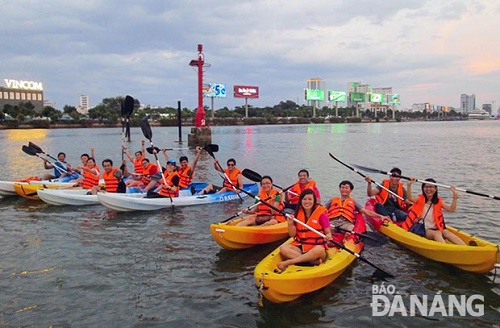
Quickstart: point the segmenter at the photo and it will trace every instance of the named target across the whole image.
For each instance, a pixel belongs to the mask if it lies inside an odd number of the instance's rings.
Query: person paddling
[[[355,214],[359,212],[368,216],[390,219],[389,217],[374,212],[363,207],[359,204],[350,196],[355,186],[349,180],[344,180],[339,183],[339,187],[340,197],[336,196],[331,199],[325,206],[328,210],[327,214],[330,220],[331,224],[342,229],[353,230],[355,223]]]
[[[310,179],[308,170],[302,168],[298,173],[298,180],[288,191],[285,195],[285,207],[288,208],[295,209],[299,201],[299,196],[302,192],[302,191],[306,189],[310,189],[314,191],[318,204],[321,204],[321,199],[319,190],[316,186],[316,182],[314,180]]]
[[[258,202],[257,206],[249,210],[244,208],[241,213],[250,214],[235,225],[239,226],[248,226],[261,225],[263,226],[276,224],[280,222],[285,222],[285,217],[275,210],[265,204]],[[264,200],[279,209],[283,209],[284,205],[279,190],[273,188],[273,179],[269,176],[262,176],[260,183],[261,187],[259,193],[259,199]]]
[[[324,239],[314,232],[296,223],[293,218],[287,217],[288,228],[289,236],[295,238],[293,242],[280,246],[280,253],[283,260],[277,264],[278,270],[282,271],[286,269],[289,265],[301,263],[310,263],[314,265],[320,265],[326,258],[327,240],[331,240],[332,236],[330,228],[330,223],[324,207],[318,204],[315,192],[311,189],[306,189],[300,194],[297,208],[296,208],[294,215],[296,219],[321,232],[327,237]]]

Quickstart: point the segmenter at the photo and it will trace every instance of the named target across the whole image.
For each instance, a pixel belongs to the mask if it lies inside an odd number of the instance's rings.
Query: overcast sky
[[[144,105],[177,107],[179,99],[184,107],[193,108],[197,107],[197,73],[188,63],[197,57],[197,43],[203,44],[205,61],[212,66],[206,69],[205,82],[227,84],[228,98],[215,100],[215,108],[243,105],[245,100],[232,97],[232,85],[260,86],[260,99],[249,99],[249,104],[257,106],[274,105],[289,99],[302,104],[307,79],[320,77],[328,90],[346,90],[347,82],[356,81],[376,87],[393,87],[394,93],[400,93],[401,108],[409,108],[414,103],[429,102],[433,104],[459,107],[461,93],[476,94],[476,107],[495,101],[495,108],[500,105],[500,2],[489,0],[424,1],[416,0],[303,1],[299,0],[268,1],[224,0],[213,1],[105,0],[72,1],[64,0],[1,0],[0,5],[0,80],[4,86],[4,79],[39,81],[43,83],[45,98],[55,102],[58,109],[67,104],[76,106],[81,93],[90,96],[91,106],[95,106],[104,98],[130,94]],[[210,106],[210,100],[205,98],[205,105]]]

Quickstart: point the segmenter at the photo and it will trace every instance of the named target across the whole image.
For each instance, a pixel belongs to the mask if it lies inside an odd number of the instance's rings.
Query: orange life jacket
[[[142,181],[146,186],[151,180],[150,175],[152,175],[158,173],[158,169],[156,165],[151,163],[146,167],[148,168],[143,168],[143,173],[144,175],[142,179]]]
[[[423,213],[425,204],[425,195],[420,194],[417,201],[410,207],[407,218],[401,225],[403,229],[408,231],[415,222],[417,222]],[[443,201],[441,197],[438,197],[438,203],[433,205],[433,214],[434,220],[436,224],[437,229],[441,231],[445,228],[444,219],[443,215],[442,208]]]
[[[234,190],[233,187],[233,185],[237,187],[241,188],[243,187],[238,184],[238,175],[242,174],[241,173],[241,172],[238,168],[234,168],[234,169],[231,174],[228,168],[227,170],[226,168],[225,173],[231,182],[230,184],[227,180],[227,179],[228,178],[224,179],[224,187],[225,187],[229,190]]]
[[[292,244],[296,246],[302,246],[302,250],[304,253],[313,248],[317,245],[323,245],[327,250],[328,247],[324,238],[320,236],[316,233],[312,231],[298,223],[294,222],[296,229],[296,233],[295,238]],[[320,225],[320,221],[319,219],[321,215],[327,211],[322,205],[318,205],[314,211],[306,221],[304,212],[303,212],[302,208],[299,209],[296,218],[298,220],[305,223],[316,230],[322,232],[324,228]]]
[[[144,161],[144,156],[139,157],[141,158],[134,158],[133,162],[134,168],[134,172],[137,173],[142,174],[144,172],[144,168],[142,164],[143,159]]]
[[[99,173],[96,175],[95,175],[88,171],[84,170],[83,173],[84,178],[82,183],[82,187],[85,189],[90,189],[94,186],[99,185],[99,180],[100,178]],[[96,171],[99,172],[98,170]]]
[[[385,189],[381,189],[379,193],[375,195],[375,199],[382,204],[385,204],[389,196],[389,192]],[[402,183],[398,183],[398,185],[396,193],[397,195],[403,198],[404,196],[404,187]],[[400,209],[405,210],[407,207],[406,203],[402,200],[400,198],[396,198],[398,205]],[[382,181],[383,188],[384,187],[388,189],[389,189],[389,182],[391,182],[387,179]]]
[[[279,222],[283,222],[287,219],[286,218],[278,212],[274,213],[272,209],[268,206],[260,202],[257,206],[256,216],[274,216],[275,219]],[[262,200],[268,202],[266,203],[271,203],[272,201],[269,197],[280,194],[279,193],[279,191],[275,189],[272,189],[269,194],[261,188],[259,192],[259,198]],[[280,204],[276,207],[281,210],[284,208],[284,207],[281,201]]]
[[[303,186],[300,185],[299,181],[289,189],[288,194],[289,195],[288,200],[290,204],[298,204],[299,196],[302,192],[303,190],[308,189],[314,189],[315,186],[316,188],[316,183],[314,180],[310,180]]]
[[[105,190],[108,192],[116,192],[118,187],[118,180],[114,175],[114,173],[119,169],[115,168],[112,168],[109,172],[109,173],[105,171],[103,173],[103,178],[105,186]]]
[[[328,209],[328,216],[331,220],[340,216],[346,219],[353,223],[354,223],[355,219],[355,202],[353,198],[348,198],[342,203],[341,197],[334,197],[331,201],[330,205]]]
[[[185,170],[181,167],[178,168],[178,172],[177,170],[180,179],[179,183],[179,187],[182,188],[187,188],[191,183],[193,178],[192,175],[192,167],[190,166],[186,166]],[[191,175],[188,174],[191,172]]]
[[[160,195],[166,197],[178,197],[179,195],[179,187],[175,192],[172,190],[167,189],[167,185],[169,187],[174,187],[172,180],[174,176],[178,176],[178,172],[173,172],[165,176],[166,185],[163,181],[163,179],[161,180],[162,184],[162,188],[159,192]]]

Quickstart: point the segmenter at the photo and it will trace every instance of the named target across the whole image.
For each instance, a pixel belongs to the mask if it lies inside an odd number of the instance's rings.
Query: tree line
[[[298,119],[300,123],[308,121],[320,124],[326,118],[336,122],[357,121],[353,119],[367,119],[386,120],[394,118],[398,121],[416,119],[438,119],[439,117],[462,118],[463,114],[452,110],[446,113],[431,111],[425,111],[408,112],[396,110],[393,117],[392,110],[374,112],[370,110],[360,111],[357,118],[356,107],[349,107],[331,108],[326,106],[320,109],[314,109],[310,106],[298,104],[291,100],[287,100],[273,106],[259,107],[248,105],[248,117],[249,121],[273,123],[278,118]],[[17,105],[5,105],[0,113],[0,121],[5,121],[7,113],[15,122],[25,122],[35,120],[44,120],[56,123],[61,121],[79,123],[90,121],[108,125],[115,125],[121,123],[121,106],[125,97],[119,96],[112,98],[105,98],[96,106],[88,110],[88,114],[79,113],[76,107],[67,105],[61,111],[47,105],[38,113],[31,102],[22,102]],[[140,121],[146,116],[165,125],[173,125],[173,121],[177,122],[177,115],[178,109],[173,107],[141,107],[140,102],[136,98],[131,121],[132,125],[140,125]],[[207,120],[217,122],[217,119],[232,121],[244,118],[246,110],[244,106],[237,106],[232,110],[227,107],[218,108],[213,114],[211,109],[205,106]],[[196,109],[182,108],[181,116],[184,121],[191,121],[194,117]],[[315,111],[316,117],[312,118]]]

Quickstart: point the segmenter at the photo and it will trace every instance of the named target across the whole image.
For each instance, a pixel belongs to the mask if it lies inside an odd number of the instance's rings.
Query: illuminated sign
[[[366,93],[352,92],[350,94],[350,101],[353,102],[365,102],[366,97]]]
[[[370,102],[379,103],[381,103],[385,101],[385,95],[381,93],[371,93],[370,96]]]
[[[237,98],[258,98],[259,96],[259,87],[257,86],[241,86],[235,85],[233,90],[234,92],[234,97]]]
[[[324,90],[316,89],[305,89],[305,100],[310,101],[324,101],[325,95],[325,94]]]
[[[226,96],[226,86],[223,84],[211,83],[203,86],[203,95],[206,97],[225,98]]]
[[[400,98],[399,94],[395,94],[390,96],[390,100],[389,103],[392,104],[400,104]]]
[[[347,99],[346,92],[342,91],[336,91],[330,90],[329,93],[329,101],[334,102],[332,101],[339,102],[345,102]]]
[[[27,90],[42,91],[43,89],[42,83],[40,82],[29,81],[19,80],[4,79],[6,87],[12,89],[20,89]]]

